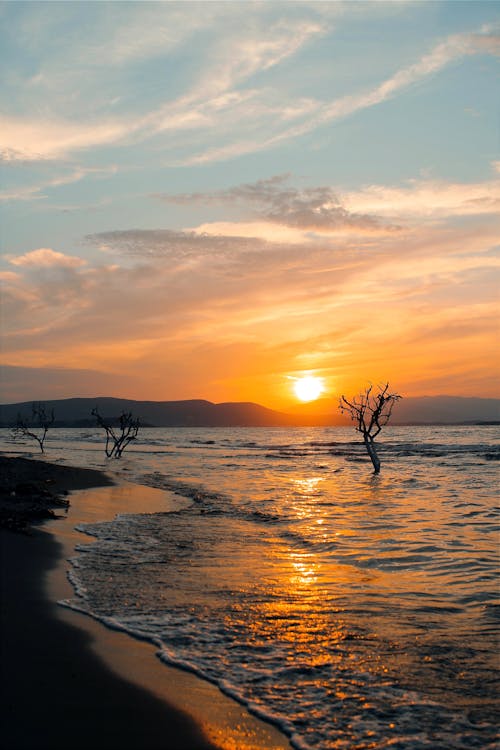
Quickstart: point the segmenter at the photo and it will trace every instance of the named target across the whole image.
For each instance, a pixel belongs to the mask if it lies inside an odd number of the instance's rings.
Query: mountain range
[[[131,412],[134,417],[138,417],[144,426],[159,427],[209,427],[258,426],[271,427],[347,425],[351,423],[348,417],[339,413],[336,400],[323,399],[311,404],[305,404],[294,407],[293,413],[282,413],[254,403],[241,402],[216,404],[206,400],[160,401],[141,401],[108,397],[49,400],[43,402],[47,413],[54,411],[56,427],[87,427],[95,425],[95,418],[90,414],[95,407],[104,418],[114,419],[124,412]],[[500,399],[445,396],[404,398],[394,406],[391,424],[452,424],[500,422]],[[15,425],[18,415],[29,421],[32,411],[32,401],[0,405],[0,426],[7,427]]]

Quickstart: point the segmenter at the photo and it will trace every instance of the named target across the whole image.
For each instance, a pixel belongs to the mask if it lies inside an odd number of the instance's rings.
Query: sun
[[[293,388],[298,399],[304,402],[312,401],[318,398],[324,390],[324,386],[322,378],[311,376],[305,376],[295,380]]]

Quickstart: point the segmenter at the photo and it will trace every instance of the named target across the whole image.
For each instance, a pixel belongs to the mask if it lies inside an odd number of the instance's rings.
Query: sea
[[[63,604],[156,645],[164,662],[192,671],[243,703],[251,712],[279,726],[297,750],[465,750],[498,748],[499,602],[499,426],[387,426],[377,441],[383,470],[375,476],[363,446],[352,428],[203,428],[143,429],[119,460],[104,457],[102,434],[96,429],[58,429],[50,432],[46,444],[46,460],[101,469],[119,478],[172,492],[182,500],[178,509],[150,514],[125,514],[79,528],[84,533],[69,574],[76,593]],[[34,451],[33,443],[15,441],[3,430],[0,449],[14,455]]]

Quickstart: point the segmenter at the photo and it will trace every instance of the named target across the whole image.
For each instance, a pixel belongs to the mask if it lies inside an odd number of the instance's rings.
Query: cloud
[[[47,197],[42,191],[78,182],[89,176],[98,177],[108,176],[117,173],[117,167],[113,165],[103,168],[95,167],[75,167],[70,173],[51,178],[50,180],[45,180],[38,184],[15,189],[7,189],[0,192],[0,202],[9,202],[39,199],[44,199]]]
[[[275,135],[257,140],[243,140],[207,149],[188,158],[184,163],[188,165],[205,164],[268,149],[281,143],[298,138],[327,124],[344,118],[387,101],[422,80],[438,72],[451,63],[464,57],[475,54],[496,51],[496,39],[488,27],[480,33],[465,33],[452,35],[438,44],[428,53],[415,63],[396,72],[390,77],[368,91],[347,95],[318,106],[310,118]]]
[[[0,202],[13,202],[18,201],[39,200],[44,198],[45,196],[41,194],[42,186],[25,186],[18,188],[13,188],[6,190],[0,191]]]
[[[215,54],[215,64],[208,71],[203,73],[197,88],[198,92],[209,91],[230,91],[237,84],[280,64],[284,60],[294,55],[313,38],[325,33],[325,27],[320,23],[302,20],[289,20],[281,19],[265,27],[259,24],[257,28],[252,25],[247,29],[239,29],[237,35],[224,39],[225,42]]]
[[[121,141],[130,131],[129,123],[116,121],[100,122],[78,122],[60,119],[39,119],[13,115],[0,117],[0,157],[4,160],[11,162],[16,160],[29,161],[64,159],[72,152]]]
[[[199,2],[186,4],[178,3],[156,4],[132,4],[127,8],[121,7],[115,11],[111,5],[111,23],[101,31],[102,38],[94,45],[90,45],[91,54],[87,56],[89,49],[84,44],[80,54],[82,62],[90,58],[90,63],[94,60],[122,67],[141,60],[149,60],[156,57],[164,57],[186,43],[199,31],[210,27],[222,13],[216,3]]]
[[[48,248],[39,248],[19,256],[7,256],[7,258],[12,265],[31,268],[78,268],[86,265],[86,261],[78,257],[66,255]]]
[[[269,252],[275,251],[277,247],[288,245],[306,246],[313,243],[317,233],[313,236],[309,231],[267,221],[252,220],[247,222],[239,221],[214,221],[203,223],[192,229],[192,233],[197,236],[225,237],[239,243],[243,238],[248,238],[255,249],[258,243],[263,243]]]
[[[125,371],[142,384],[145,370],[156,373],[158,393],[169,384],[183,394],[182,382],[200,386],[193,374],[204,369],[227,389],[228,368],[236,380],[244,362],[254,373],[298,369],[308,366],[337,367],[338,373],[369,370],[372,377],[386,369],[400,372],[411,359],[413,374],[431,355],[433,364],[448,356],[457,331],[469,332],[456,364],[457,372],[479,347],[491,340],[495,317],[498,231],[480,215],[467,223],[420,221],[403,233],[345,235],[333,232],[318,242],[303,234],[303,242],[273,241],[245,236],[223,233],[211,235],[190,231],[132,229],[94,233],[85,240],[103,253],[85,266],[72,256],[46,248],[16,257],[15,273],[4,279],[5,328],[3,332],[5,361],[33,366],[85,368],[91,360],[93,369],[105,372]],[[293,187],[287,200],[283,176],[201,196],[209,202],[224,201],[231,208],[235,199],[263,213],[278,208],[286,217],[297,196]],[[299,233],[297,228],[267,221],[268,226]],[[454,335],[446,338],[446,324],[438,331],[435,321],[446,321]],[[421,187],[415,183],[404,187],[418,194]],[[425,331],[432,333],[432,341],[425,343]],[[191,194],[180,196],[178,200],[194,200]],[[429,378],[437,368],[429,364]],[[228,224],[236,232],[237,222]]]
[[[278,175],[271,178],[218,191],[156,196],[166,201],[181,205],[200,203],[239,210],[240,220],[214,220],[185,231],[159,230],[124,230],[89,235],[86,240],[110,254],[169,262],[169,273],[199,272],[246,277],[277,273],[307,273],[336,272],[341,283],[355,270],[362,274],[365,267],[369,276],[385,289],[384,279],[420,278],[429,259],[433,258],[433,277],[455,270],[494,267],[495,263],[484,254],[485,250],[495,247],[497,231],[494,223],[500,204],[499,183],[491,182],[469,184],[414,180],[398,187],[375,185],[339,196],[332,187],[307,188],[302,190],[287,184],[288,175]],[[405,229],[394,230],[396,220],[403,222]],[[241,208],[248,208],[250,219],[241,215]],[[400,260],[402,241],[405,248],[404,258]],[[441,248],[439,257],[435,256],[437,244]],[[464,258],[456,248],[464,247]],[[468,217],[469,224],[457,221]],[[457,231],[461,238],[457,246]]]
[[[310,253],[299,247],[268,254],[263,246],[252,254],[227,251],[222,257],[202,256],[200,266],[184,265],[167,251],[163,257],[158,237],[155,258],[141,256],[139,251],[151,244],[147,236],[138,237],[137,266],[74,271],[80,276],[80,286],[63,300],[54,300],[54,287],[40,277],[25,289],[25,297],[16,299],[16,329],[5,331],[4,350],[7,362],[53,367],[86,368],[91,360],[93,369],[105,372],[125,372],[138,386],[147,370],[154,374],[146,392],[166,393],[175,398],[178,394],[206,396],[193,372],[205,372],[205,386],[214,378],[221,381],[220,392],[232,397],[227,380],[242,374],[300,369],[306,361],[320,367],[334,367],[337,375],[351,370],[354,362],[361,372],[368,368],[361,360],[370,351],[370,375],[379,369],[401,373],[401,359],[425,357],[429,377],[433,376],[435,364],[444,353],[449,356],[445,329],[441,341],[425,342],[425,330],[433,330],[436,319],[448,320],[456,331],[466,322],[469,332],[485,343],[496,317],[495,305],[488,304],[486,283],[492,276],[491,258],[484,256],[457,264],[457,243],[469,246],[469,240],[457,232],[444,248],[438,237],[427,236],[410,242],[398,258],[396,244],[378,246],[363,254],[348,246]],[[481,315],[474,313],[478,297],[461,299],[471,273],[483,273]],[[469,338],[461,347],[461,363],[470,356]],[[423,342],[408,347],[420,335]],[[378,350],[385,354],[377,366]],[[441,260],[435,271],[435,257]],[[123,236],[117,247],[123,248]]]
[[[404,237],[404,253],[399,235],[371,236],[368,242],[350,241],[344,236],[329,242],[272,242],[245,237],[174,232],[163,230],[136,230],[102,233],[86,239],[111,253],[154,263],[155,270],[145,277],[149,284],[155,275],[161,289],[170,288],[169,298],[183,309],[197,300],[202,308],[208,303],[216,308],[226,304],[237,305],[246,317],[246,325],[267,314],[261,298],[269,296],[270,309],[280,308],[280,318],[298,315],[304,317],[309,307],[316,316],[320,309],[325,316],[342,306],[357,305],[369,299],[372,306],[433,293],[459,285],[465,276],[479,272],[487,275],[496,270],[499,262],[493,251],[497,235],[492,227],[473,225],[467,229],[447,227],[437,229],[432,226],[416,228]],[[226,319],[223,324],[227,330],[230,325]]]
[[[267,222],[309,231],[327,232],[341,228],[367,231],[395,229],[395,227],[383,226],[376,216],[350,212],[343,206],[337,194],[329,187],[319,187],[299,189],[286,185],[289,175],[280,175],[253,183],[240,185],[226,190],[204,193],[181,194],[177,195],[159,194],[153,196],[168,202],[180,204],[201,203],[241,204],[255,206],[254,215],[259,219]],[[208,225],[204,225],[199,231],[208,231]]]
[[[152,230],[138,230],[117,230],[90,235],[84,238],[86,243],[98,246],[102,251],[149,258],[161,257],[182,260],[207,255],[213,256],[222,253],[231,253],[237,244],[239,250],[248,250],[256,247],[253,238],[202,234],[194,232],[187,232],[164,229]]]
[[[276,118],[287,120],[298,117],[316,106],[311,99],[299,98],[291,102],[286,99],[281,101],[277,91],[267,92],[261,88],[248,88],[248,83],[255,75],[264,73],[295,54],[314,37],[325,33],[327,26],[307,20],[282,19],[266,26],[255,19],[242,27],[238,12],[238,25],[232,29],[230,20],[222,39],[216,38],[206,51],[209,63],[201,68],[202,72],[192,87],[177,98],[144,115],[137,125],[145,137],[161,133],[189,129],[205,130],[208,136],[214,128],[231,129],[231,123],[240,123],[256,118],[261,121]]]
[[[373,185],[354,192],[344,193],[343,198],[348,210],[366,212],[395,219],[459,217],[485,215],[490,214],[494,215],[500,213],[500,181],[492,180],[479,183],[452,183],[439,180],[409,180],[405,186],[394,187]]]
[[[14,163],[18,166],[31,163],[32,159],[26,157],[22,151],[18,149],[5,146],[0,149],[0,163],[11,164],[9,163]],[[38,161],[39,157],[35,157],[34,161]]]
[[[43,107],[33,108],[44,112],[43,118],[37,115],[13,113],[0,119],[0,158],[9,162],[68,158],[71,153],[101,146],[147,140],[161,133],[184,132],[186,128],[210,131],[237,109],[237,105],[254,98],[254,93],[236,89],[255,75],[269,70],[295,54],[311,39],[325,32],[326,25],[306,18],[284,17],[269,21],[265,6],[257,7],[250,20],[244,7],[201,3],[193,19],[193,4],[188,10],[177,4],[142,6],[139,12],[128,9],[119,12],[127,18],[111,30],[107,18],[104,26],[110,35],[98,45],[98,55],[93,43],[74,38],[74,32],[56,46],[52,63],[39,70],[32,80],[16,80],[16,89],[22,86],[35,92],[44,91]],[[117,102],[116,90],[122,91],[123,81],[107,74],[106,63],[120,66],[160,55],[171,65],[170,56],[177,46],[189,44],[191,36],[201,30],[205,31],[198,53],[210,61],[198,67],[194,83],[185,82],[185,91],[173,99],[168,98],[158,106],[142,112],[135,109],[119,116],[111,114],[110,98]],[[73,66],[62,65],[57,56],[71,40],[73,45],[67,51]],[[285,105],[285,118],[302,109],[302,104]],[[100,67],[102,83],[94,80],[96,62]],[[84,112],[74,110],[80,100],[86,103]],[[112,94],[96,94],[106,84]],[[129,84],[123,93],[125,101],[130,99]],[[55,32],[46,24],[42,18],[42,29]],[[225,22],[219,27],[216,22],[222,15]],[[98,37],[103,33],[101,27],[95,27]],[[80,91],[80,98],[75,98],[75,90]],[[246,109],[239,117],[248,115]],[[92,80],[95,88],[88,88]]]
[[[52,19],[52,26],[37,13],[42,27],[35,38],[43,39],[43,32],[59,35],[49,63],[44,64],[30,80],[12,72],[19,102],[38,96],[24,113],[14,111],[0,119],[0,154],[4,161],[67,159],[72,153],[113,145],[126,146],[162,137],[165,150],[174,154],[169,163],[189,165],[204,164],[265,150],[294,139],[330,123],[387,101],[416,83],[436,73],[454,61],[473,54],[496,54],[498,41],[493,28],[449,36],[413,64],[399,70],[369,90],[356,91],[328,102],[300,95],[262,75],[283,67],[288,60],[299,55],[309,43],[332,31],[334,18],[347,11],[348,6],[340,5],[337,13],[322,12],[321,4],[297,4],[291,14],[289,6],[257,4],[249,16],[245,5],[200,3],[195,14],[177,3],[134,6],[115,14],[112,4],[102,18],[99,10],[87,17],[88,29],[82,40],[74,34],[74,17],[68,9],[62,16],[73,23],[72,33],[65,36],[66,26]],[[141,71],[141,62],[160,57],[167,73],[176,62],[180,48],[184,54],[197,34],[197,53],[204,62],[194,70],[184,66],[180,87],[155,86],[155,96],[144,98],[117,74],[117,69],[132,64],[136,75]],[[36,25],[32,17],[24,33],[27,39]],[[63,54],[71,56],[72,66],[60,65]],[[197,132],[197,141],[185,141],[188,130]]]
[[[2,280],[6,282],[14,282],[20,279],[21,278],[19,274],[11,271],[0,271],[0,280]]]
[[[482,34],[475,34],[471,35],[471,46],[477,53],[482,54],[480,53],[491,55],[500,56],[500,35],[487,27]]]

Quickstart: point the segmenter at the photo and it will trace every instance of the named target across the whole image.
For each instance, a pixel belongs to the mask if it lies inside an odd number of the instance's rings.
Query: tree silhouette
[[[389,382],[383,386],[379,386],[377,392],[373,392],[373,386],[369,385],[364,392],[349,400],[342,395],[339,404],[340,410],[344,413],[348,413],[351,419],[356,424],[356,430],[362,434],[364,443],[373,465],[376,475],[380,472],[380,462],[375,445],[375,439],[382,429],[389,421],[395,403],[402,398],[399,394],[389,393]]]
[[[31,420],[24,419],[20,413],[17,416],[17,422],[13,429],[14,435],[17,436],[32,438],[38,442],[41,452],[44,453],[44,444],[48,431],[55,421],[54,411],[53,408],[48,416],[46,412],[45,404],[41,402],[34,402],[32,405],[32,416]]]
[[[105,420],[99,413],[97,407],[92,410],[92,415],[96,417],[97,424],[105,430],[106,438],[105,450],[107,457],[111,457],[120,458],[127,445],[136,438],[140,428],[140,422],[138,418],[133,418],[132,412],[123,412],[118,419],[119,433],[116,432],[109,420]]]

